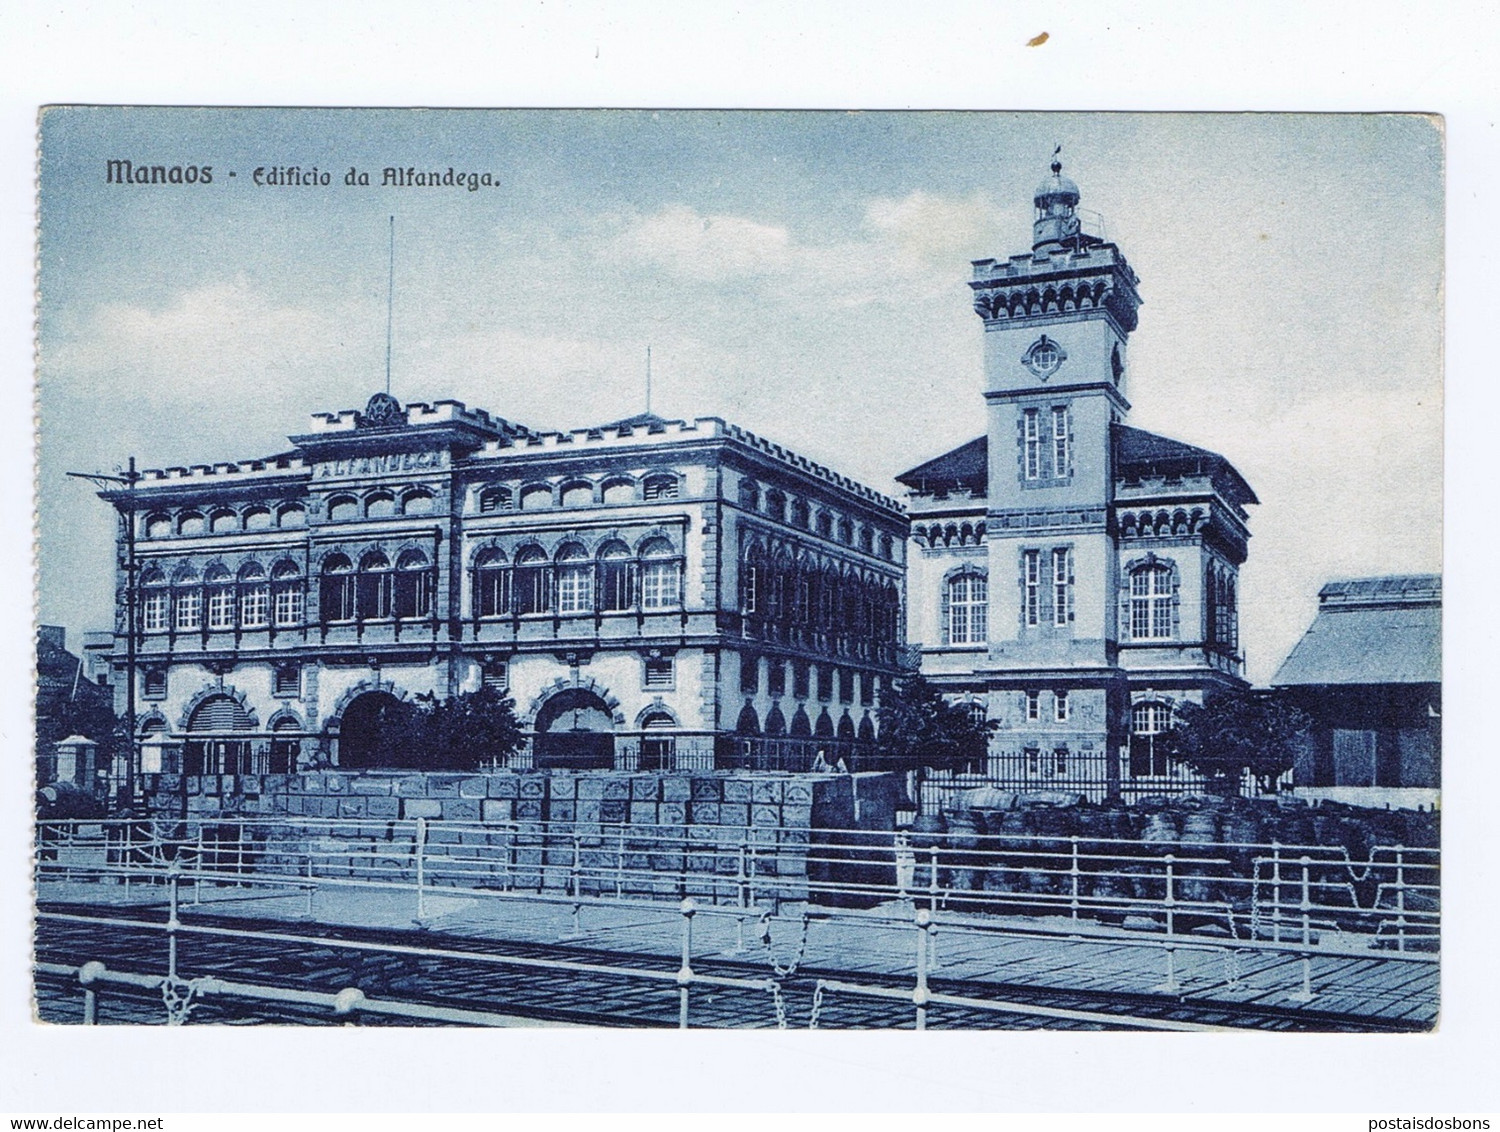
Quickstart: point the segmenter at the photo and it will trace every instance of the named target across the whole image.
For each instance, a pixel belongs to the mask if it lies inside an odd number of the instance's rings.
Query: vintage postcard
[[[1444,125],[1433,116],[251,109],[51,106],[40,118],[34,1015],[44,1023],[1421,1032],[1439,1024]]]

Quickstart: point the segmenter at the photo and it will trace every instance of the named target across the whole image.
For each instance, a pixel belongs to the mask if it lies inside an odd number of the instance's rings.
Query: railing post
[[[915,1008],[915,1030],[925,1030],[927,1018],[927,1005],[930,999],[930,993],[928,985],[928,958],[932,925],[932,915],[927,908],[918,908],[915,913],[917,954],[916,959],[916,983],[913,993],[913,1001]]]
[[[1070,908],[1071,918],[1076,921],[1079,917],[1080,866],[1079,861],[1079,840],[1077,835],[1071,835],[1070,840]]]
[[[83,1012],[83,1023],[87,1025],[97,1025],[97,993],[92,986],[106,971],[105,965],[98,961],[91,961],[82,965],[79,971],[78,978],[84,989]]]
[[[201,904],[202,900],[203,871],[204,867],[204,849],[203,826],[201,820],[197,826],[195,874],[194,885],[194,905]]]
[[[426,919],[425,900],[425,847],[427,831],[426,818],[417,818],[415,822],[414,849],[417,907],[417,920]]]
[[[1406,902],[1405,895],[1406,887],[1404,873],[1404,847],[1398,845],[1395,850],[1396,868],[1397,910],[1397,952],[1404,952],[1405,948],[1406,916]]]
[[[681,965],[677,975],[677,982],[679,989],[679,1028],[687,1030],[689,1023],[689,1006],[690,986],[693,979],[693,971],[691,966],[692,944],[692,920],[696,910],[696,904],[690,896],[682,900],[680,907],[682,917],[681,940]]]
[[[1305,854],[1300,857],[1301,873],[1301,897],[1300,902],[1302,946],[1300,965],[1301,973],[1301,988],[1290,996],[1294,1001],[1307,1002],[1314,998],[1311,981],[1309,948],[1311,944],[1310,921],[1310,913],[1312,908],[1310,886],[1310,857]]]
[[[168,978],[175,981],[177,977],[178,943],[177,934],[180,924],[178,913],[179,909],[179,884],[181,869],[180,861],[174,858],[168,868],[169,918],[167,922],[168,942]]]
[[[1273,855],[1273,872],[1272,885],[1273,889],[1272,910],[1273,942],[1281,943],[1281,904],[1282,898],[1281,889],[1282,885],[1280,847],[1279,842],[1272,841]]]
[[[1173,854],[1167,854],[1164,859],[1165,863],[1165,872],[1166,890],[1164,903],[1166,911],[1166,926],[1168,935],[1175,935],[1175,925],[1174,866],[1175,858]]]

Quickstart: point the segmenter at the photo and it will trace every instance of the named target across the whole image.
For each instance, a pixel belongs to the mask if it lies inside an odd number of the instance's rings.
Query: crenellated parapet
[[[1109,314],[1126,334],[1137,327],[1140,300],[1137,276],[1113,244],[1097,244],[1074,250],[1016,256],[1005,262],[988,259],[973,261],[974,278],[968,283],[974,293],[974,309],[988,325],[1024,319],[1036,319],[1102,310]]]

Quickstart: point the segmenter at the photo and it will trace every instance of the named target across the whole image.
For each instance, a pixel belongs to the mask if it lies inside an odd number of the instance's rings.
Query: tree
[[[1184,702],[1178,705],[1172,731],[1166,736],[1170,753],[1209,778],[1215,793],[1235,793],[1244,772],[1252,773],[1263,792],[1274,792],[1278,779],[1291,768],[1302,741],[1313,721],[1279,691],[1231,691],[1210,695],[1203,704]]]
[[[894,680],[879,709],[880,729],[877,743],[881,752],[899,769],[944,769],[959,770],[985,759],[989,734],[999,726],[996,720],[976,720],[968,707],[948,701],[940,690],[920,675],[914,674]]]
[[[442,701],[429,697],[421,697],[416,713],[417,751],[426,769],[473,770],[486,763],[497,763],[524,745],[525,733],[515,715],[513,699],[491,688],[482,688],[476,692],[461,694]]]

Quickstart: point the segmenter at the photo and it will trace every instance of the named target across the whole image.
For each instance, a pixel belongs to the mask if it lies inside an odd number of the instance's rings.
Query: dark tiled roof
[[[1276,686],[1440,683],[1441,679],[1441,579],[1431,574],[1361,579],[1330,583],[1320,591],[1320,609],[1310,628],[1289,655],[1272,681]]]
[[[1216,489],[1233,502],[1240,505],[1259,502],[1250,486],[1228,460],[1216,453],[1125,425],[1114,425],[1116,475],[1128,479],[1150,474],[1165,475],[1210,475]]]
[[[977,494],[987,491],[987,437],[981,436],[895,477],[900,482],[918,491],[933,491],[958,487],[964,487]]]

